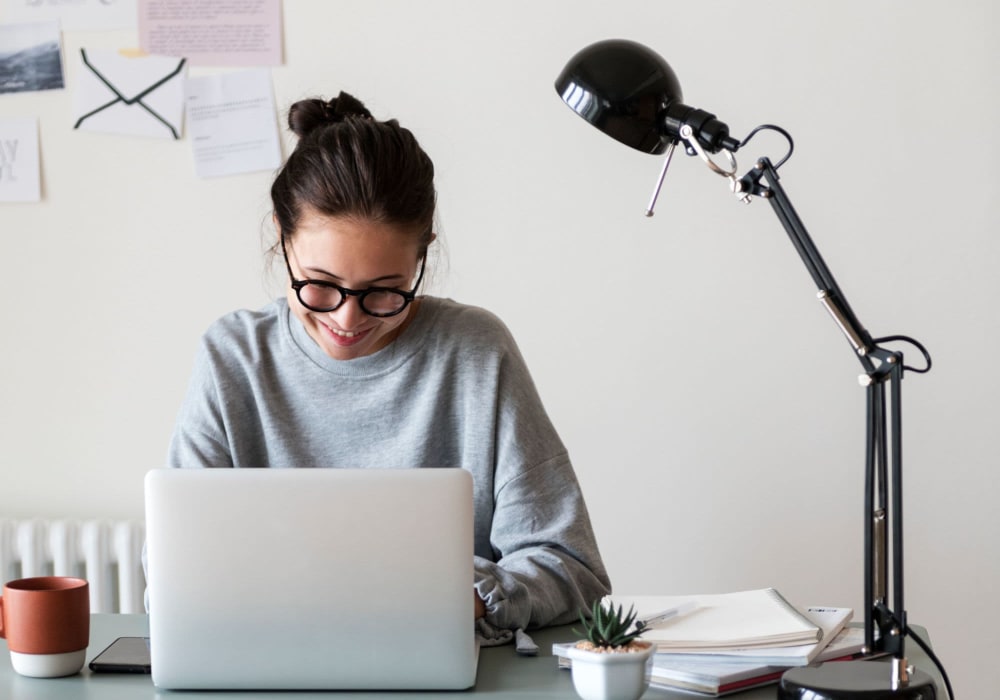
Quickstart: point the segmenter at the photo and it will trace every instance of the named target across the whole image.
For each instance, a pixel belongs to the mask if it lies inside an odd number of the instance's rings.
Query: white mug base
[[[85,661],[86,648],[78,651],[52,654],[30,654],[10,651],[12,665],[15,671],[24,676],[40,678],[52,678],[73,675],[80,671]]]

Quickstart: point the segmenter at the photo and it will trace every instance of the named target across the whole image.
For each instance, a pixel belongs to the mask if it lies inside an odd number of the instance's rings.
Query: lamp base
[[[845,700],[849,699],[878,700],[935,700],[937,696],[936,686],[932,678],[924,671],[914,670],[909,676],[909,681],[903,686],[894,690],[891,686],[891,664],[879,661],[858,660],[831,662],[812,667],[792,668],[783,675],[779,685],[778,696],[779,700]]]

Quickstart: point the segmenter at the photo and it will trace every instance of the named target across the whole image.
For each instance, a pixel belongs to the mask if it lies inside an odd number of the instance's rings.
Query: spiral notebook
[[[774,588],[760,589],[718,594],[663,596],[611,596],[607,599],[615,605],[634,606],[639,620],[655,617],[661,611],[671,609],[691,601],[695,603],[693,610],[664,622],[653,624],[641,637],[655,644],[658,651],[703,653],[733,649],[788,646],[815,643],[822,638],[823,630],[791,604]]]

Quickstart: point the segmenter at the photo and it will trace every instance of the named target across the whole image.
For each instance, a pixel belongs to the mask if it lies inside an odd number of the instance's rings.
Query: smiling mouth
[[[336,329],[328,327],[332,333],[340,337],[347,338],[352,338],[360,334],[362,332],[353,332],[343,331]]]
[[[346,331],[334,328],[324,323],[319,324],[329,333],[332,340],[339,345],[347,346],[358,342],[372,330],[366,329],[358,331]]]

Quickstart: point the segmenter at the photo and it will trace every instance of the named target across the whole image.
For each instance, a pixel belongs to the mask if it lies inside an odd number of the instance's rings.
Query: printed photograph
[[[8,93],[57,89],[64,88],[59,27],[58,22],[36,22],[15,24],[0,24],[0,93]]]

